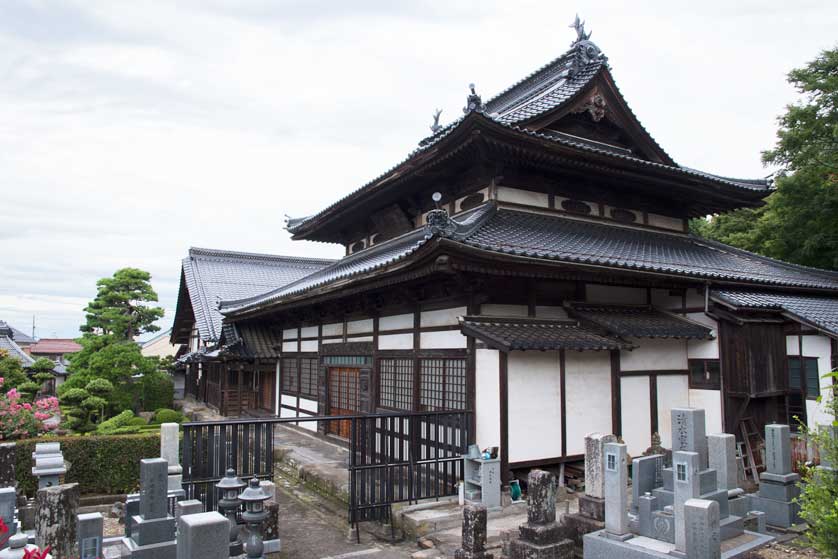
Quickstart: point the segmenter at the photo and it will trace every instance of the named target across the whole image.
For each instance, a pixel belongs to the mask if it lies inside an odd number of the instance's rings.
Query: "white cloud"
[[[574,36],[567,26],[577,10],[587,21],[595,42],[606,52],[620,88],[646,128],[682,164],[733,176],[764,176],[758,153],[772,144],[776,117],[795,96],[784,75],[833,45],[838,8],[818,2],[708,2],[691,4],[648,2],[581,2],[574,6],[553,2],[393,2],[378,0],[355,2],[270,1],[228,2],[142,2],[80,1],[56,4],[13,0],[0,4],[0,248],[3,261],[0,285],[0,317],[26,329],[34,313],[45,335],[76,336],[84,305],[95,293],[95,281],[124,265],[149,269],[170,321],[178,285],[180,260],[190,245],[279,253],[338,256],[341,249],[321,244],[291,242],[283,228],[283,215],[308,215],[373,178],[403,158],[428,131],[433,108],[443,107],[443,121],[460,115],[469,81],[487,98],[562,53]]]

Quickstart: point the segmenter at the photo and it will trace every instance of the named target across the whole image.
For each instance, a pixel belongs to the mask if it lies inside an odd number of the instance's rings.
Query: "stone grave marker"
[[[182,484],[182,468],[180,464],[179,442],[180,428],[179,424],[175,423],[163,423],[161,426],[161,457],[168,462],[168,491],[180,491],[183,489]]]
[[[787,528],[800,521],[799,515],[800,507],[796,500],[800,493],[799,482],[800,476],[792,471],[790,430],[788,425],[770,424],[765,426],[765,444],[766,470],[760,474],[760,483],[758,495],[752,499],[753,507],[766,513],[766,523],[772,526]]]
[[[621,537],[629,534],[627,503],[628,478],[627,471],[627,445],[618,443],[607,443],[604,448],[605,468],[604,492],[605,496],[605,530],[609,535]]]
[[[531,470],[528,476],[527,517],[529,521],[519,526],[520,538],[509,543],[509,559],[531,559],[536,558],[569,559],[573,556],[573,541],[565,538],[562,526],[556,523],[556,509],[555,505],[556,487],[555,476],[543,470]]]
[[[616,442],[616,438],[613,434],[592,433],[585,436],[585,494],[589,496],[602,499],[604,496],[604,445],[611,442]]]
[[[4,487],[0,489],[0,517],[9,529],[8,537],[16,533],[17,527],[15,520],[16,490],[12,487]],[[5,548],[8,544],[0,542],[0,550]]]
[[[75,556],[75,550],[77,539],[77,513],[80,495],[78,483],[49,486],[38,490],[36,498],[36,515],[35,522],[36,542],[37,546],[43,549],[49,546],[54,559],[69,559]]]
[[[686,556],[690,559],[720,559],[721,551],[719,506],[716,501],[697,499],[688,499],[684,505],[686,535],[685,533]]]
[[[132,518],[131,537],[125,539],[125,543],[131,553],[132,559],[174,559],[176,550],[174,518],[168,515],[168,462],[161,458],[140,460],[140,489],[139,514]]]
[[[178,537],[176,555],[176,559],[227,559],[229,555],[229,520],[217,512],[212,511],[181,516],[178,521]]]
[[[695,452],[699,454],[699,463],[698,468],[702,470],[708,468],[708,450],[705,429],[705,409],[683,408],[672,408],[671,413],[672,452],[681,451]]]
[[[492,559],[493,555],[486,552],[487,524],[487,510],[486,506],[480,503],[468,503],[463,510],[462,539],[462,547],[455,551],[455,559]]]
[[[79,555],[80,559],[100,559],[102,556],[102,545],[103,539],[104,519],[101,513],[88,513],[78,515],[78,524],[77,531]]]
[[[792,472],[790,429],[788,425],[770,424],[765,427],[766,438],[765,445],[766,470],[768,473],[781,475]]]
[[[682,553],[686,552],[686,527],[684,509],[685,503],[691,499],[696,499],[700,496],[699,475],[698,477],[700,455],[696,452],[676,451],[673,455],[673,468],[674,502],[673,508],[674,518],[675,541],[676,549]]]
[[[175,516],[176,524],[179,519],[182,516],[200,513],[204,512],[204,504],[199,500],[194,499],[192,500],[188,500],[180,501],[175,504]]]
[[[709,468],[716,470],[717,489],[722,490],[730,490],[738,487],[738,470],[736,462],[736,447],[735,436],[731,434],[722,433],[707,435]]]
[[[640,497],[647,493],[650,493],[662,483],[661,474],[663,467],[664,456],[659,454],[636,458],[632,460],[632,502],[631,507],[633,512],[637,512]]]

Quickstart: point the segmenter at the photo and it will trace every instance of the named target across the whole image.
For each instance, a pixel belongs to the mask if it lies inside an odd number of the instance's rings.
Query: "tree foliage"
[[[123,268],[115,272],[112,277],[100,279],[97,283],[97,296],[85,307],[86,321],[81,327],[81,332],[113,336],[119,340],[132,340],[139,334],[160,330],[154,322],[163,316],[163,308],[150,306],[145,303],[158,301],[158,295],[150,285],[150,273],[134,268]]]
[[[823,52],[810,63],[789,73],[788,79],[803,96],[800,102],[787,106],[786,111],[778,120],[777,141],[773,149],[763,153],[763,162],[780,167],[775,183],[776,189],[766,200],[766,205],[756,209],[740,209],[705,220],[693,220],[690,230],[699,235],[772,257],[809,266],[838,270],[838,47]]]
[[[0,386],[0,392],[4,393],[13,388],[16,388],[22,384],[28,382],[26,374],[20,362],[15,358],[10,355],[8,351],[4,349],[0,349],[0,376],[4,381]]]

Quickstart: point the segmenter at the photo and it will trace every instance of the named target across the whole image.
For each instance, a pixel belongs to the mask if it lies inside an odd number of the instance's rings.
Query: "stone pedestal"
[[[493,555],[485,552],[487,532],[487,510],[484,504],[469,504],[464,507],[463,514],[462,537],[462,547],[455,551],[455,559],[492,559]]]
[[[178,536],[176,556],[177,559],[227,559],[229,555],[228,541],[229,535],[229,521],[216,511],[181,516],[178,521]]]
[[[519,527],[520,539],[510,542],[510,559],[569,559],[573,557],[573,542],[565,537],[565,531],[562,526],[556,523],[555,494],[555,479],[553,475],[541,470],[534,470],[529,473],[528,480],[528,495],[527,499],[528,521]]]
[[[47,487],[39,490],[36,497],[36,517],[35,521],[36,543],[39,548],[43,549],[49,546],[54,559],[69,559],[76,556],[75,549],[77,538],[77,512],[79,505],[79,487],[77,483]]]

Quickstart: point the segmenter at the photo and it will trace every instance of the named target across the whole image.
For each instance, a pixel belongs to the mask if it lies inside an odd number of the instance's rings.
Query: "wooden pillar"
[[[659,434],[658,399],[657,392],[657,375],[653,373],[649,375],[650,403],[650,419],[651,431],[650,435]]]
[[[561,349],[559,352],[560,388],[561,435],[561,451],[562,457],[567,457],[567,437],[566,388],[566,359],[565,350]]]
[[[499,404],[500,428],[500,457],[501,479],[503,486],[507,486],[509,481],[509,450],[508,445],[509,441],[508,432],[508,353],[501,351],[499,353],[499,388],[500,400]]]
[[[611,390],[612,430],[614,435],[618,437],[622,436],[621,413],[621,390],[620,367],[620,350],[616,349],[610,351],[611,369]]]
[[[237,400],[238,400],[237,406],[238,412],[238,416],[241,416],[242,408],[242,397],[243,367],[243,363],[240,362],[238,368],[237,388],[238,396]]]

